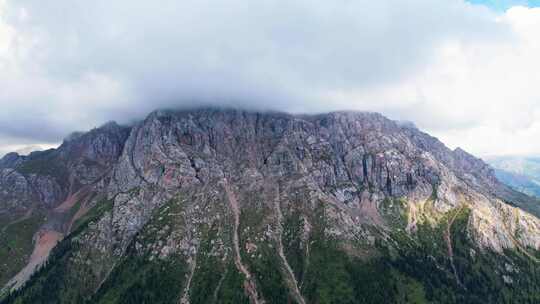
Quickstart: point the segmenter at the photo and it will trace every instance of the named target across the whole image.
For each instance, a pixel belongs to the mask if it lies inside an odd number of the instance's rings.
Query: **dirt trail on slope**
[[[6,286],[9,286],[13,289],[17,289],[21,287],[24,282],[26,282],[36,269],[40,267],[47,259],[51,250],[64,236],[60,233],[55,231],[49,230],[51,231],[39,231],[37,235],[36,245],[27,265],[14,277],[10,280]]]
[[[293,271],[286,258],[284,252],[282,240],[283,226],[282,227],[283,216],[280,205],[280,190],[278,185],[276,198],[274,201],[274,207],[277,217],[277,225],[278,253],[281,259],[287,273],[289,277],[290,285],[296,301],[301,304],[305,304],[306,303],[298,287],[299,286]]]
[[[461,207],[452,217],[448,222],[444,236],[447,246],[448,255],[455,278],[458,285],[464,289],[466,289],[466,288],[461,281],[458,275],[457,270],[454,263],[453,254],[453,250],[451,237],[451,233],[450,229],[458,215],[463,209],[463,207]]]
[[[224,178],[221,184],[222,184],[224,188],[234,217],[233,238],[233,244],[235,257],[234,258],[235,264],[238,270],[243,273],[246,279],[244,283],[244,287],[249,296],[252,303],[257,304],[262,304],[266,302],[259,298],[255,282],[247,268],[243,263],[241,259],[240,249],[239,242],[239,235],[238,231],[240,223],[240,210],[238,202],[234,193],[231,189],[229,184],[226,178]]]
[[[189,292],[191,287],[191,283],[195,272],[196,271],[197,261],[197,253],[195,253],[195,257],[193,259],[190,271],[188,278],[187,283],[182,296],[179,302],[179,304],[188,304],[190,303],[189,296]]]

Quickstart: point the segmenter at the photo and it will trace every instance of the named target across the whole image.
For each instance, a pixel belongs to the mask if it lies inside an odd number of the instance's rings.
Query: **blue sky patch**
[[[469,0],[467,1],[474,4],[478,4],[485,5],[495,10],[499,11],[503,11],[513,6],[522,5],[520,6],[536,7],[540,7],[540,0]]]

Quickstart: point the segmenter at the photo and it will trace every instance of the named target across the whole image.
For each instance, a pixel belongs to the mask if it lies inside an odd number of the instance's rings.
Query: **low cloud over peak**
[[[367,1],[159,1],[68,1],[0,0],[0,150],[19,145],[55,143],[74,130],[88,129],[112,119],[125,122],[140,118],[153,109],[218,105],[260,110],[274,110],[292,112],[318,112],[349,109],[377,111],[396,119],[413,121],[421,128],[433,133],[452,146],[459,145],[478,154],[508,153],[509,148],[521,152],[540,152],[540,147],[527,138],[540,135],[540,127],[536,123],[540,108],[540,93],[533,87],[540,79],[540,61],[536,57],[540,43],[539,11],[525,7],[516,8],[500,13],[459,0]]]

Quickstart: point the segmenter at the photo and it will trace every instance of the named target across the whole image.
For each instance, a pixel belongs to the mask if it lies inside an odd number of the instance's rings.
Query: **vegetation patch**
[[[225,272],[226,267],[223,263],[221,258],[214,250],[214,245],[217,240],[217,227],[213,225],[210,227],[203,227],[203,235],[196,259],[197,262],[194,275],[191,282],[190,295],[190,304],[197,304],[212,303],[214,300],[214,291],[220,292],[216,289],[223,288],[220,284],[220,281]]]
[[[27,218],[10,224],[6,224],[4,229],[0,230],[0,287],[6,284],[9,279],[10,279],[25,266],[34,248],[33,237],[45,220],[43,214],[35,214]]]
[[[293,299],[289,296],[289,291],[285,281],[280,270],[283,266],[279,257],[273,246],[272,247],[260,244],[255,255],[251,256],[244,252],[245,256],[250,256],[243,259],[246,261],[251,272],[255,277],[260,291],[265,299],[270,303],[295,303]]]
[[[76,273],[76,269],[69,267],[73,265],[69,261],[79,249],[79,244],[70,237],[62,241],[53,249],[45,266],[35,273],[24,286],[24,287],[10,294],[5,300],[4,304],[11,303],[21,304],[28,303],[81,303],[84,301],[83,290],[84,285],[79,285],[82,276],[89,275],[86,273]],[[91,278],[85,277],[86,281]]]
[[[303,281],[304,274],[304,270],[306,266],[306,251],[305,244],[303,244],[302,236],[304,232],[304,221],[299,210],[294,209],[290,215],[285,218],[285,222],[283,225],[283,232],[282,239],[285,257],[290,265],[299,284]]]
[[[397,271],[386,257],[374,258],[363,260],[349,256],[341,249],[339,240],[325,234],[326,220],[324,207],[320,207],[316,210],[319,220],[313,225],[309,261],[302,289],[304,295],[309,303],[396,303],[426,303],[422,285],[414,279]]]
[[[297,278],[301,292],[307,303],[329,304],[376,303],[540,303],[540,266],[520,251],[506,251],[503,255],[479,249],[469,238],[467,228],[470,212],[466,207],[453,210],[441,216],[436,224],[419,223],[415,233],[410,234],[403,230],[393,229],[389,240],[379,240],[373,248],[374,254],[360,258],[347,254],[344,245],[351,241],[340,239],[327,231],[335,224],[330,224],[324,203],[320,202],[310,216],[311,232],[307,244],[302,244],[304,222],[300,210],[288,212],[283,225],[283,240],[285,255]],[[8,296],[3,303],[178,303],[186,286],[189,270],[183,256],[174,254],[162,259],[151,253],[152,245],[163,240],[173,230],[184,229],[183,216],[177,217],[184,205],[175,199],[158,210],[152,219],[130,245],[125,254],[96,293],[100,282],[96,270],[100,257],[82,251],[79,236],[90,223],[95,221],[112,208],[112,202],[101,201],[88,213],[70,236],[53,249],[49,263],[34,276],[23,289]],[[210,224],[204,222],[198,227],[201,237],[196,258],[197,263],[190,287],[189,296],[191,304],[208,303],[249,303],[243,287],[246,278],[237,269],[230,254],[226,258],[216,250],[221,222],[215,221]],[[282,273],[282,263],[272,238],[265,238],[265,231],[273,228],[268,220],[268,210],[263,208],[249,208],[242,211],[239,230],[242,261],[249,269],[257,284],[258,291],[268,303],[293,303],[286,280]],[[382,206],[386,215],[402,228],[405,202],[386,200]],[[112,262],[105,260],[106,267],[112,268]],[[87,266],[79,261],[93,262]]]
[[[72,233],[53,248],[46,264],[36,272],[22,288],[8,295],[4,303],[82,303],[94,292],[94,288],[100,281],[98,275],[100,271],[109,267],[111,263],[103,253],[95,252],[83,248],[78,238],[86,229],[89,224],[97,221],[108,211],[112,210],[112,201],[102,200],[95,205],[85,216],[78,220]],[[86,264],[85,261],[92,261],[92,265]]]
[[[153,213],[152,219],[132,241],[121,260],[116,266],[96,294],[90,299],[89,303],[177,303],[184,288],[188,268],[182,255],[172,254],[164,258],[158,258],[152,250],[152,245],[158,242],[170,232],[174,225],[179,224],[177,215],[182,209],[179,199],[173,199]]]
[[[245,279],[244,275],[237,270],[235,265],[232,259],[227,266],[224,275],[223,280],[219,289],[218,290],[216,299],[217,299],[216,303],[225,304],[249,304],[249,298],[245,294],[243,286]]]
[[[413,241],[400,242],[399,253],[392,263],[394,268],[420,282],[423,286],[428,300],[437,303],[535,303],[540,301],[540,267],[532,260],[516,251],[509,251],[502,255],[478,248],[468,237],[467,226],[470,210],[465,207],[448,212],[438,226],[420,225]],[[453,263],[456,269],[456,275],[454,275],[444,234],[449,229],[453,256]],[[454,218],[453,222],[448,219]],[[449,222],[453,224],[448,227]]]
[[[170,256],[164,259],[154,259],[150,260],[147,256],[137,254],[132,247],[129,253],[125,256],[120,264],[116,267],[107,280],[90,302],[91,303],[112,303],[116,304],[141,303],[177,303],[183,288],[187,269],[184,260],[178,256]]]
[[[243,210],[240,219],[240,247],[242,259],[248,267],[250,272],[256,279],[258,290],[269,303],[291,303],[292,300],[289,296],[289,291],[282,275],[281,267],[283,266],[277,252],[277,245],[272,241],[264,239],[264,233],[263,229],[265,229],[264,220],[265,209],[253,208]],[[245,244],[250,244],[248,248]]]
[[[97,202],[95,206],[90,209],[85,215],[75,221],[72,228],[73,232],[72,234],[78,234],[86,228],[90,223],[98,221],[106,212],[112,211],[113,207],[113,200],[102,199]],[[73,210],[78,210],[80,207],[80,202],[77,202],[77,205],[73,206]],[[77,212],[75,211],[73,214]]]

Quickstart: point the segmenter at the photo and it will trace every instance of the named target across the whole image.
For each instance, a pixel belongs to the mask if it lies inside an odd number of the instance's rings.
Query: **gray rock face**
[[[509,201],[518,206],[529,206],[530,199],[500,184],[489,166],[460,149],[450,150],[439,141],[408,124],[394,122],[377,113],[341,112],[319,115],[291,115],[280,113],[256,113],[243,111],[203,109],[187,111],[156,111],[129,129],[111,123],[87,133],[73,135],[56,150],[43,152],[25,157],[11,155],[0,162],[0,209],[27,208],[34,203],[47,208],[54,208],[72,194],[89,185],[113,202],[113,208],[87,230],[82,239],[88,252],[99,252],[99,259],[110,262],[121,256],[134,238],[167,202],[174,200],[181,202],[181,211],[162,215],[182,217],[182,227],[174,229],[167,225],[157,232],[160,239],[152,248],[157,257],[179,254],[185,255],[194,270],[195,256],[202,237],[197,227],[202,223],[220,222],[223,227],[232,227],[233,235],[226,231],[219,231],[223,236],[216,244],[216,255],[237,257],[236,265],[244,273],[240,250],[257,251],[258,247],[273,244],[280,248],[282,228],[280,221],[295,210],[300,210],[303,226],[303,243],[306,247],[312,225],[317,220],[315,208],[321,202],[331,220],[326,232],[342,240],[359,240],[372,247],[376,236],[369,227],[375,227],[384,236],[386,231],[395,228],[386,215],[396,209],[393,202],[400,202],[407,215],[404,229],[412,234],[420,222],[437,222],[449,211],[465,207],[472,210],[467,231],[480,247],[500,252],[517,247],[540,249],[540,220],[535,216],[505,203]],[[262,214],[258,222],[244,229],[251,229],[247,240],[238,236],[246,233],[239,228],[240,218],[255,211]],[[250,280],[249,285],[253,302],[257,302],[256,287]],[[104,266],[96,277],[103,281],[108,271]],[[51,170],[41,168],[43,161],[57,165]],[[295,295],[301,303],[301,295]]]
[[[255,188],[277,183],[291,186],[300,181],[326,200],[340,207],[350,219],[365,218],[380,223],[376,206],[385,198],[402,198],[409,202],[410,214],[409,228],[413,230],[420,217],[426,201],[434,199],[435,216],[466,204],[473,209],[474,224],[471,228],[480,242],[496,250],[515,246],[500,212],[513,208],[503,203],[499,194],[509,190],[496,180],[492,169],[483,162],[460,149],[453,151],[445,147],[440,141],[408,125],[399,124],[378,114],[343,112],[312,116],[296,116],[279,113],[264,114],[230,110],[197,110],[178,112],[157,111],[133,128],[114,172],[109,191],[110,198],[116,195],[113,223],[119,242],[125,246],[133,235],[148,221],[154,209],[185,189],[197,188],[223,191],[217,182],[225,179],[238,188],[241,196],[247,186]],[[540,243],[537,218],[518,211],[517,216],[526,218],[527,226],[533,238],[524,241],[524,245],[539,249]],[[126,195],[134,189],[138,189],[138,195]]]
[[[25,212],[29,208],[31,207],[33,203],[37,198],[28,180],[21,174],[11,169],[0,169],[0,186],[0,202],[3,202],[0,206],[0,214],[5,214]]]
[[[7,154],[2,158],[0,160],[0,168],[14,168],[20,164],[24,159],[24,157],[15,152],[12,152]]]
[[[57,149],[39,152],[34,152],[27,156],[21,156],[15,153],[9,153],[0,160],[0,168],[2,168],[2,176],[0,180],[0,193],[6,193],[11,199],[6,198],[1,200],[0,210],[6,209],[6,206],[26,208],[32,205],[42,208],[49,209],[56,207],[70,194],[74,193],[83,186],[97,181],[114,166],[122,150],[130,128],[120,127],[115,123],[109,123],[101,127],[67,140]]]
[[[35,220],[40,219],[40,226],[28,232],[33,238],[28,237],[22,241],[34,244],[33,252],[25,245],[24,250],[7,252],[9,259],[18,260],[29,257],[25,269],[9,269],[10,273],[14,271],[20,271],[13,281],[7,285],[20,286],[46,258],[50,250],[56,241],[71,231],[74,222],[85,214],[97,202],[95,198],[99,197],[109,183],[110,173],[123,149],[124,143],[129,133],[129,128],[119,126],[115,123],[109,123],[101,127],[68,139],[57,149],[35,152],[27,156],[21,156],[15,153],[8,154],[0,160],[0,231],[4,231],[7,227],[28,219]],[[48,236],[42,240],[43,235]],[[2,285],[7,282],[0,281]]]
[[[129,132],[129,128],[122,127],[113,122],[110,122],[101,127],[75,137],[65,140],[58,150],[59,158],[64,159],[70,172],[70,179],[74,180],[83,185],[90,183],[96,180],[102,175],[113,167],[122,151],[124,144]]]

